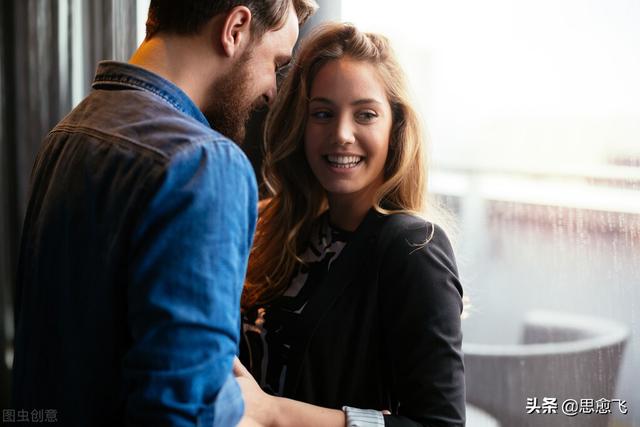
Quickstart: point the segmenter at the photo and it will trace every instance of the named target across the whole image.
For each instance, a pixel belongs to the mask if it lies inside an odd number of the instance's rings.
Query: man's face
[[[245,126],[251,112],[256,108],[269,105],[273,102],[277,92],[276,75],[278,68],[288,64],[291,59],[292,51],[298,36],[298,21],[293,7],[290,7],[286,22],[282,28],[267,32],[261,37],[248,45],[245,51],[237,61],[234,69],[215,83],[211,103],[204,111],[206,116],[213,128],[240,144],[244,141],[245,133]]]

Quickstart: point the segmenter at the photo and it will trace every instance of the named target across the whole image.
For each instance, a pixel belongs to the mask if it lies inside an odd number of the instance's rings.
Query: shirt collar
[[[115,61],[101,61],[98,65],[95,77],[92,86],[95,89],[99,89],[128,88],[148,91],[160,97],[180,111],[209,127],[211,126],[204,115],[187,95],[175,84],[152,72],[132,64]]]

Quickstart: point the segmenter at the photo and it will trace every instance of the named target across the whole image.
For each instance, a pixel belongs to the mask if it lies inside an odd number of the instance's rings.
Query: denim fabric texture
[[[254,172],[246,156],[236,144],[212,129],[195,104],[174,84],[144,69],[125,63],[106,61],[99,64],[91,93],[48,134],[36,159],[22,235],[16,289],[16,329],[13,380],[13,408],[29,410],[54,410],[61,426],[151,425],[156,426],[228,426],[236,424],[245,409],[238,385],[230,373],[239,338],[239,302],[257,215],[257,188]]]

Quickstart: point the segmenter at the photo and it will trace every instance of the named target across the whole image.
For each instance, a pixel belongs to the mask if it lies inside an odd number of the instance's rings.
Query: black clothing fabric
[[[284,295],[265,307],[257,308],[243,315],[243,339],[246,343],[246,349],[250,349],[251,358],[247,365],[262,388],[268,393],[279,396],[284,395],[284,380],[287,372],[290,348],[295,338],[289,333],[292,329],[287,326],[298,322],[310,298],[315,292],[318,285],[323,281],[331,266],[333,260],[337,258],[349,239],[351,233],[331,225],[328,220],[328,216],[324,215],[318,222],[305,251],[300,257],[306,262],[297,272]]]
[[[396,214],[385,216],[371,210],[337,255],[331,257],[329,269],[325,260],[310,265],[308,280],[298,294],[305,292],[304,304],[294,316],[281,314],[292,297],[282,296],[271,304],[245,314],[241,344],[241,359],[267,391],[320,406],[339,409],[344,406],[391,411],[392,415],[384,415],[386,426],[465,426],[464,372],[461,343],[462,290],[450,242],[441,228],[412,215]],[[267,360],[278,360],[285,369],[270,372],[262,356],[263,351],[269,352]],[[286,338],[277,345],[269,345],[274,335]]]

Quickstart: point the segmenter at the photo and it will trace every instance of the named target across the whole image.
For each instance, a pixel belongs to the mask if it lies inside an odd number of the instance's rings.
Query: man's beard
[[[210,96],[210,103],[202,110],[213,129],[221,133],[240,145],[244,142],[246,132],[245,127],[251,112],[262,103],[262,98],[253,99],[250,84],[250,70],[248,64],[251,56],[248,50],[238,59],[238,63],[231,72],[221,77],[214,83]]]

